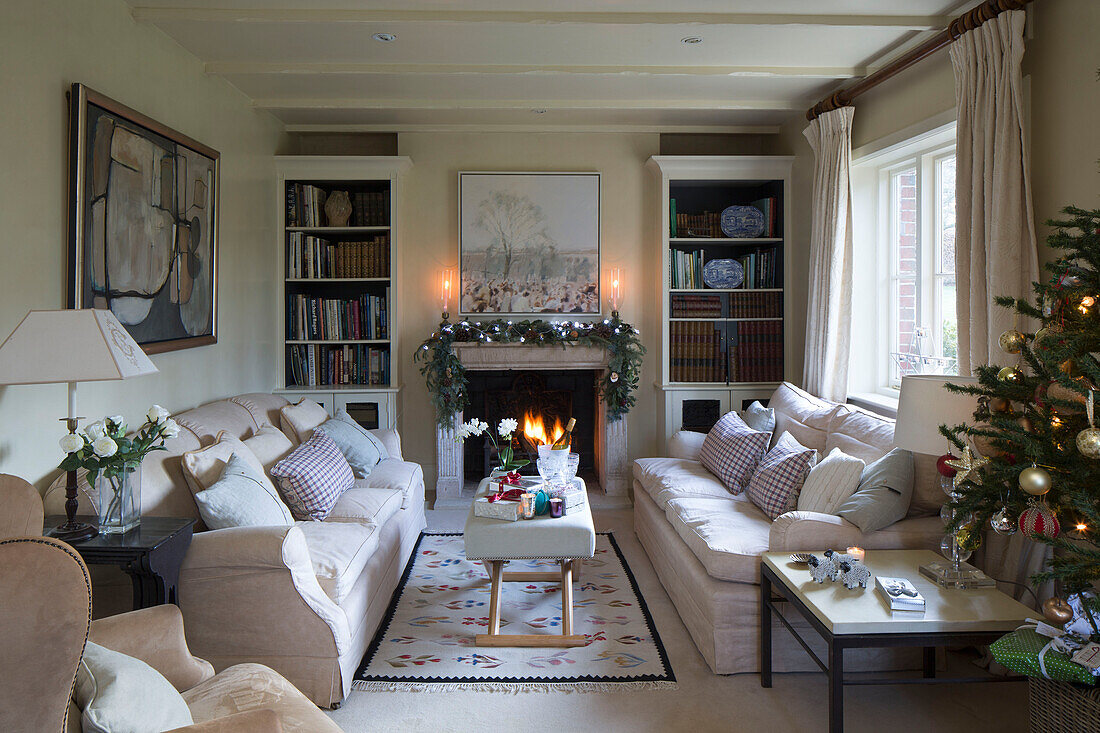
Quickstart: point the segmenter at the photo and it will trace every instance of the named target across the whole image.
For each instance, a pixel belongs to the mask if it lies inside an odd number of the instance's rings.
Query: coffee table
[[[906,577],[926,599],[925,612],[892,611],[870,580],[868,588],[848,590],[839,582],[818,584],[811,580],[806,565],[792,562],[789,553],[773,552],[763,554],[761,566],[760,649],[761,687],[772,687],[772,613],[790,631],[829,679],[829,733],[843,731],[843,689],[845,685],[986,682],[1018,681],[1021,677],[936,678],[936,647],[951,645],[985,645],[1018,627],[1035,612],[996,589],[944,589],[920,574],[919,565],[942,558],[930,550],[867,550],[865,563],[874,576]],[[876,678],[844,679],[843,659],[845,648],[924,647],[923,678]],[[823,638],[828,648],[827,661],[821,661],[776,605],[786,600]]]
[[[595,532],[589,501],[568,511],[565,516],[555,519],[546,514],[530,520],[521,519],[514,522],[475,516],[473,505],[469,510],[464,529],[466,558],[485,562],[491,586],[488,633],[475,635],[475,646],[500,647],[569,647],[585,645],[586,637],[582,634],[573,634],[572,624],[574,567],[579,560],[592,558],[595,551]],[[555,582],[561,584],[562,608],[562,635],[532,634],[500,634],[501,593],[503,582]],[[560,572],[504,572],[504,566],[508,561],[533,559],[556,560],[560,562]],[[478,498],[493,493],[493,483],[484,478],[475,494]]]

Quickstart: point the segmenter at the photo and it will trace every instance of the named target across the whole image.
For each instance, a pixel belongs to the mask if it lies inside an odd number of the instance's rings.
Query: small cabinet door
[[[370,429],[392,429],[396,427],[395,403],[394,394],[389,392],[377,392],[373,393],[352,393],[346,394],[336,393],[333,398],[336,409],[344,408],[352,418],[365,428]]]
[[[687,430],[704,433],[708,432],[717,420],[731,409],[730,389],[694,389],[692,390],[673,390],[666,392],[668,424],[666,426],[666,438],[680,430]]]

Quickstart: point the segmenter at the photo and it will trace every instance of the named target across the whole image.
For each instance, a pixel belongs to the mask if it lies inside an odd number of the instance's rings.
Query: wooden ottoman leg
[[[490,574],[491,582],[491,596],[489,614],[489,622],[488,635],[495,635],[499,633],[500,613],[502,582],[502,571],[503,561],[495,560],[491,562],[491,570]]]
[[[569,560],[561,560],[561,569],[562,615],[562,632],[563,636],[568,636],[572,635],[572,610],[573,599],[572,576],[572,567],[573,561]]]

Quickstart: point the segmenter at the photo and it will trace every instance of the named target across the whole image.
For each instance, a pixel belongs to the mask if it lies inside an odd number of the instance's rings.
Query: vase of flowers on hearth
[[[484,435],[491,441],[500,464],[492,470],[491,477],[495,478],[512,473],[529,464],[529,460],[516,458],[514,453],[513,436],[518,427],[518,421],[513,418],[505,418],[500,421],[497,427],[496,436],[489,429],[489,425],[475,417],[459,426],[456,440],[462,442],[471,437],[478,435]],[[500,438],[499,444],[496,437]]]
[[[140,465],[145,456],[154,451],[164,450],[164,440],[179,435],[179,426],[162,406],[155,405],[146,413],[147,420],[134,435],[127,437],[126,425],[122,416],[109,416],[90,424],[80,433],[66,435],[61,440],[61,448],[67,455],[59,467],[65,471],[83,468],[87,471],[87,479],[93,490],[101,533],[114,534],[125,533],[140,523]]]

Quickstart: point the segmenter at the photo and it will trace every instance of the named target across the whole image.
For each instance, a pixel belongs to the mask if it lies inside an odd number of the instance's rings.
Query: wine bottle
[[[552,445],[552,450],[569,450],[571,445],[571,434],[575,424],[575,418],[570,418],[563,433]]]

